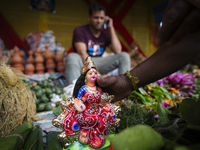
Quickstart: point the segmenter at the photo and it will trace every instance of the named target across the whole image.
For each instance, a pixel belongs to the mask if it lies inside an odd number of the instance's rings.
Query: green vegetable
[[[41,81],[40,81],[36,83],[40,86],[42,86],[43,82]]]
[[[56,90],[56,94],[61,95],[62,93],[62,92],[58,87]]]
[[[41,102],[40,101],[39,99],[35,99],[36,106],[37,105]]]
[[[42,92],[45,93],[46,93],[46,89],[42,89]]]
[[[34,90],[37,91],[41,89],[41,87],[37,85],[37,86],[34,87]]]
[[[46,88],[46,93],[47,95],[52,94],[52,92],[50,88]]]
[[[153,129],[149,126],[145,125],[138,125],[131,127],[124,130],[118,134],[114,137],[108,137],[108,139],[110,139],[114,147],[114,150],[159,150],[164,146],[164,142],[161,134],[160,134]]]
[[[44,81],[42,85],[43,88],[46,88],[48,86],[47,81]]]
[[[38,106],[38,111],[42,111],[46,109],[45,108],[46,104],[44,103],[40,103]]]
[[[28,85],[32,90],[33,86],[32,84],[31,84],[29,85]]]
[[[54,87],[55,86],[53,82],[48,82],[48,86],[50,87]]]
[[[40,97],[42,103],[44,103],[48,102],[49,99],[45,96],[47,95],[42,95],[41,99]]]
[[[54,86],[52,89],[52,93],[55,93],[56,92],[56,88]]]
[[[42,96],[42,92],[37,92],[35,93],[37,98],[40,98]]]
[[[51,111],[53,108],[51,104],[46,104],[45,108],[47,111]]]
[[[48,96],[50,99],[53,98],[53,94],[49,94]]]

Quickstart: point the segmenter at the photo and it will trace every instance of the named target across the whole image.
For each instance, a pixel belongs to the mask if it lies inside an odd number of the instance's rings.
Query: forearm
[[[79,53],[79,55],[80,55],[83,62],[83,64],[85,60],[89,55],[86,53]]]
[[[196,40],[200,38],[199,33],[195,33],[194,39],[193,37],[192,39],[189,35],[183,39],[175,45],[171,46],[165,44],[159,49],[150,57],[140,64],[133,69],[131,71],[131,75],[138,77],[140,81],[137,85],[140,87],[158,80],[175,72],[181,69],[189,63],[194,59],[200,54],[199,47],[197,46],[198,40]]]
[[[85,43],[81,42],[78,42],[74,44],[78,54],[79,54],[83,62],[84,62],[87,57],[89,56],[87,52],[87,48]]]
[[[113,26],[109,28],[110,33],[111,37],[111,48],[114,53],[120,53],[122,50],[121,44],[116,34],[114,27]]]

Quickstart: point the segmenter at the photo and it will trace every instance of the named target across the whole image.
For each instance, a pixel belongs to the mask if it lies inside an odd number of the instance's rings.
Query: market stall
[[[200,82],[198,65],[190,65],[182,70],[153,83],[140,88],[132,93],[128,98],[114,104],[119,108],[117,116],[120,120],[119,125],[115,127],[114,133],[118,136],[107,136],[106,138],[110,140],[115,149],[133,148],[138,149],[158,149],[170,147],[173,148],[183,147],[185,148],[198,147],[199,139],[199,95]],[[52,120],[59,116],[65,111],[60,104],[61,101],[68,101],[72,95],[74,84],[67,87],[64,86],[64,79],[62,74],[58,73],[50,73],[26,75],[19,71],[6,65],[9,59],[1,59],[1,72],[0,76],[1,84],[1,97],[1,116],[5,117],[1,119],[5,122],[1,125],[1,136],[0,145],[5,149],[16,149],[16,147],[20,149],[45,149],[49,150],[54,149],[61,149],[64,147],[63,143],[58,138],[59,133],[63,131],[52,124]],[[67,143],[72,143],[77,141],[76,137],[73,141],[67,141]],[[131,141],[127,140],[131,138]]]

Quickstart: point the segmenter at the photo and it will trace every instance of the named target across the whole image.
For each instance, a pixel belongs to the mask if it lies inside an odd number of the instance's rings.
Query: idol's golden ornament
[[[84,65],[82,69],[81,68],[81,73],[84,74],[87,70],[92,68],[92,67],[96,68],[96,66],[91,58],[92,57],[87,57],[85,61],[84,60]]]

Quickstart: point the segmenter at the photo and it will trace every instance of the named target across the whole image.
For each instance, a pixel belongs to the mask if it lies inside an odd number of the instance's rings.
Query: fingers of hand
[[[106,79],[105,79],[99,74],[98,73],[97,80],[98,85],[100,85],[102,87],[107,87],[108,84],[107,83]]]
[[[181,38],[187,34],[192,33],[198,30],[198,29],[200,25],[200,10],[196,8],[194,8],[187,16],[182,23],[174,33],[171,37],[169,43],[172,44],[178,42]]]
[[[117,82],[117,81],[115,76],[108,76],[104,78],[105,77],[99,76],[97,78],[97,83],[102,87],[107,87],[112,88],[110,87],[115,85],[113,84]]]
[[[111,19],[110,18],[109,16],[105,16],[105,22],[106,22]]]
[[[171,36],[173,33],[182,22],[184,19],[190,12],[193,7],[192,5],[187,2],[183,0],[177,0],[177,2],[172,6],[170,6],[170,7],[165,14],[163,19],[162,26],[159,31],[157,35],[157,37],[156,41],[158,45],[162,45],[163,44],[167,41],[168,41]]]
[[[172,8],[177,1],[178,0],[170,0],[167,5],[166,9],[165,10],[165,14]]]

